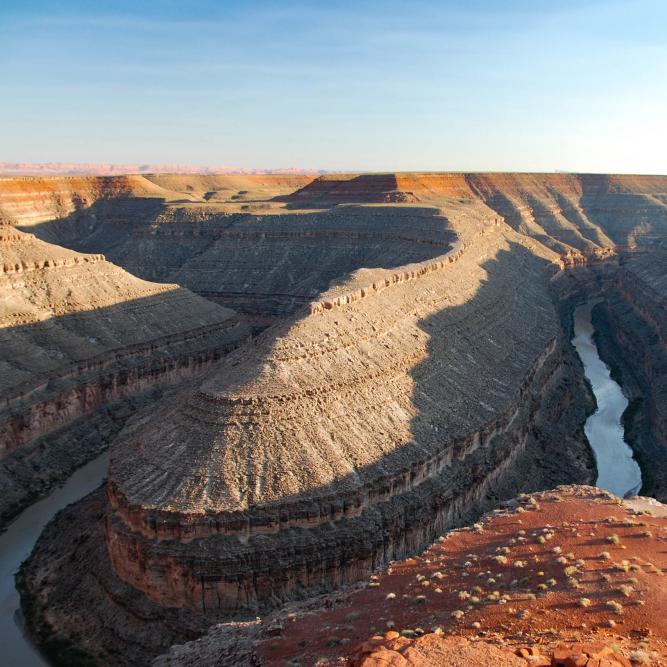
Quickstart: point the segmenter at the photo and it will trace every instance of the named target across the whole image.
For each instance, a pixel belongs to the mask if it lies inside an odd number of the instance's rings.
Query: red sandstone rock
[[[408,641],[406,646],[397,650],[384,647],[378,648],[370,654],[351,657],[349,664],[353,667],[378,667],[382,666],[401,667],[449,667],[469,665],[479,667],[525,667],[525,662],[511,653],[482,642],[471,643],[462,638],[450,637],[434,634],[426,634],[421,637]]]

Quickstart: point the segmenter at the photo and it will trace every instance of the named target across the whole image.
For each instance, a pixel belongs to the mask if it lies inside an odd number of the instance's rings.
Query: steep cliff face
[[[605,257],[580,255],[575,263],[565,262],[566,270],[558,275],[553,284],[561,299],[577,302],[589,299],[598,302],[593,311],[596,342],[600,355],[631,402],[622,418],[625,435],[642,470],[642,493],[664,501],[667,497],[667,479],[665,474],[667,459],[667,414],[665,410],[667,355],[667,255],[661,243],[617,250]]]
[[[385,174],[339,174],[322,176],[294,193],[284,197],[285,201],[297,204],[308,204],[313,206],[355,203],[377,203],[388,202],[405,203],[424,202],[432,199],[455,198],[471,198],[473,194],[469,187],[464,174],[428,173],[387,173]]]
[[[577,664],[598,667],[628,667],[632,665],[663,665],[667,659],[667,586],[663,573],[667,560],[661,545],[667,525],[667,506],[640,497],[623,503],[596,488],[566,486],[508,501],[472,526],[445,533],[421,555],[393,563],[356,586],[329,597],[290,605],[261,619],[215,625],[202,639],[175,647],[153,662],[154,667],[211,667],[222,664],[269,667],[282,667],[287,664],[330,667],[343,664],[353,667],[400,666],[406,667],[513,666],[554,667]],[[602,548],[610,558],[599,556]]]
[[[661,249],[648,254],[629,257],[614,274],[613,278],[605,281],[602,292],[604,299],[595,314],[603,357],[616,373],[631,401],[623,419],[627,436],[642,469],[643,483],[642,492],[663,501],[667,500],[667,356],[667,254]]]
[[[474,174],[466,176],[471,189],[518,231],[533,237],[560,253],[573,249],[585,250],[616,245],[625,245],[643,240],[655,233],[662,234],[667,230],[667,177],[558,174]]]
[[[40,437],[42,448],[49,446],[42,438],[106,404],[141,393],[160,384],[180,380],[206,367],[249,335],[233,313],[175,285],[160,285],[140,280],[109,263],[100,255],[83,255],[41,241],[6,224],[0,228],[0,256],[3,268],[0,277],[0,370],[0,460],[14,469],[16,461],[8,462],[8,457],[23,457]]]
[[[64,218],[73,213],[90,207],[100,200],[109,200],[136,197],[158,197],[165,194],[162,189],[142,176],[80,177],[12,177],[0,178],[0,209],[18,224],[26,228],[53,219]]]

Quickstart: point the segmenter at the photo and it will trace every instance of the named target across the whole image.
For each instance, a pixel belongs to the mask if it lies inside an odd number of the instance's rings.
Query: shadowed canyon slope
[[[101,664],[113,664],[117,642],[110,618],[133,640],[123,660],[135,665],[232,614],[248,614],[360,579],[389,560],[415,553],[448,527],[461,523],[517,491],[542,489],[566,482],[594,482],[594,464],[581,428],[593,405],[570,341],[571,304],[598,297],[601,354],[628,378],[624,385],[638,397],[633,417],[633,443],[646,468],[666,460],[661,374],[667,329],[664,313],[667,265],[661,245],[667,229],[667,178],[552,174],[374,174],[318,177],[214,177],[164,176],[94,179],[67,179],[30,191],[30,179],[0,180],[1,209],[14,226],[80,253],[100,253],[139,278],[163,283],[160,299],[176,290],[241,329],[249,322],[258,336],[219,360],[200,378],[131,418],[114,440],[106,496],[92,495],[58,520],[27,568],[27,583],[54,572],[46,554],[63,570],[32,603],[32,629],[38,637],[69,641],[85,627],[89,651]],[[651,493],[662,498],[667,486],[659,470],[650,477]],[[58,532],[89,537],[75,546],[53,543]],[[72,578],[92,563],[91,571],[72,595]],[[630,368],[613,359],[641,359]]]

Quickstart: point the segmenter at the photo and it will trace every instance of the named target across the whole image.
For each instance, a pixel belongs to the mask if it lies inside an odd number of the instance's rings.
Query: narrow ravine
[[[593,338],[594,330],[591,318],[591,312],[596,302],[590,301],[577,307],[574,312],[574,337],[572,341],[583,363],[585,374],[590,383],[597,402],[597,409],[586,421],[585,432],[595,455],[598,471],[596,485],[621,497],[638,493],[641,487],[641,472],[639,466],[633,457],[631,449],[625,441],[621,418],[629,403],[620,386],[611,378],[609,369],[600,358]]]
[[[105,477],[108,465],[108,454],[104,453],[75,472],[64,485],[53,490],[48,496],[32,505],[19,515],[0,536],[0,645],[2,649],[0,663],[14,667],[40,667],[48,664],[24,634],[20,625],[19,612],[19,595],[15,587],[14,576],[23,561],[31,552],[44,527],[58,511],[96,489]]]

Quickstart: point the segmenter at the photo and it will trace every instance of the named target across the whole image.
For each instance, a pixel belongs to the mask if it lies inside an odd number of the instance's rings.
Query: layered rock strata
[[[110,260],[143,279],[177,283],[220,303],[271,322],[301,307],[351,270],[376,266],[399,268],[406,263],[434,258],[443,252],[422,242],[450,243],[436,210],[462,221],[466,216],[504,219],[510,226],[564,256],[564,262],[575,264],[588,255],[605,255],[611,248],[646,244],[662,237],[667,229],[667,177],[560,174],[490,174],[396,173],[380,174],[325,175],[321,177],[156,175],[97,179],[33,179],[35,193],[29,193],[31,179],[0,179],[0,207],[46,240],[58,242],[79,251],[105,254]]]
[[[44,222],[60,219],[77,220],[77,214],[85,215],[86,210],[94,214],[96,205],[120,201],[133,200],[140,204],[140,199],[155,199],[163,201],[206,201],[213,199],[224,201],[241,193],[261,198],[269,198],[278,194],[291,192],[312,180],[312,176],[286,175],[209,175],[150,174],[146,175],[25,177],[0,177],[0,210],[22,226],[37,227]],[[115,213],[113,207],[106,207],[105,212],[112,218],[108,221],[112,223]]]
[[[553,405],[573,400],[564,384],[563,343],[558,315],[548,290],[549,263],[521,245],[519,237],[500,227],[492,227],[454,261],[415,280],[405,281],[336,309],[324,309],[268,330],[252,347],[229,355],[197,392],[164,405],[159,416],[126,428],[113,450],[108,491],[107,546],[116,574],[160,604],[206,611],[258,606],[353,580],[376,565],[417,549],[438,531],[478,505],[507,478]]]
[[[667,502],[667,309],[667,253],[661,249],[646,255],[637,255],[627,258],[611,279],[604,282],[602,292],[604,300],[594,312],[594,321],[599,332],[598,341],[604,359],[618,376],[618,380],[630,398],[630,404],[624,415],[626,436],[642,469],[643,485],[642,492]]]
[[[202,370],[247,337],[249,332],[233,313],[175,285],[160,285],[139,280],[106,261],[102,255],[84,255],[43,242],[8,225],[0,225],[0,409],[0,458],[4,474],[17,469],[17,461],[31,459],[35,465],[36,444],[41,451],[49,448],[49,435],[77,419],[111,403],[146,391],[160,384],[180,380]],[[4,494],[2,511],[11,494]]]
[[[78,607],[95,610],[72,622],[71,571],[52,577],[35,616],[58,640],[75,641],[82,622],[101,661],[112,665],[119,626],[137,663],[178,633],[174,619],[185,619],[192,633],[235,610],[246,612],[357,580],[389,559],[414,552],[440,532],[519,490],[594,479],[591,461],[581,428],[592,405],[562,323],[568,319],[554,301],[552,289],[581,298],[585,287],[563,287],[561,277],[582,270],[591,289],[608,292],[623,264],[626,248],[653,246],[665,231],[665,178],[561,175],[394,175],[339,178],[319,179],[293,195],[269,202],[265,215],[240,191],[248,213],[230,205],[228,194],[193,194],[188,203],[163,200],[156,212],[112,226],[100,217],[76,243],[93,252],[112,252],[115,261],[165,280],[168,275],[212,298],[282,320],[252,343],[221,361],[197,389],[189,388],[129,422],[114,445],[105,509],[97,497],[95,519],[104,515],[104,546],[99,526],[75,525],[92,539],[76,547],[76,567],[95,561],[89,590],[76,590]],[[53,534],[33,566],[49,570],[45,555],[67,564],[67,548],[53,549]],[[79,222],[95,214],[91,207],[76,214]],[[140,630],[130,618],[149,619]],[[65,231],[73,220],[63,219],[57,228]],[[123,616],[110,633],[108,620]],[[35,598],[37,578],[28,587]]]
[[[605,257],[587,256],[560,274],[553,283],[561,299],[570,303],[580,303],[586,299],[598,302],[593,311],[596,342],[601,356],[630,400],[629,406],[623,416],[625,435],[642,470],[642,493],[663,500],[667,499],[667,415],[665,411],[667,355],[667,254],[661,244],[644,244],[631,249],[617,249]]]
[[[168,256],[171,260],[150,278],[161,280],[173,280],[210,299],[246,313],[285,316],[317,298],[327,288],[359,269],[399,267],[437,257],[445,253],[455,239],[446,219],[432,209],[420,209],[407,213],[396,209],[359,209],[347,211],[345,216],[328,213],[261,216],[250,217],[238,214],[222,214],[189,209],[171,209],[162,215],[156,225],[133,230],[134,243],[116,260],[131,271],[141,274],[153,270],[153,265],[142,263],[142,257]]]

